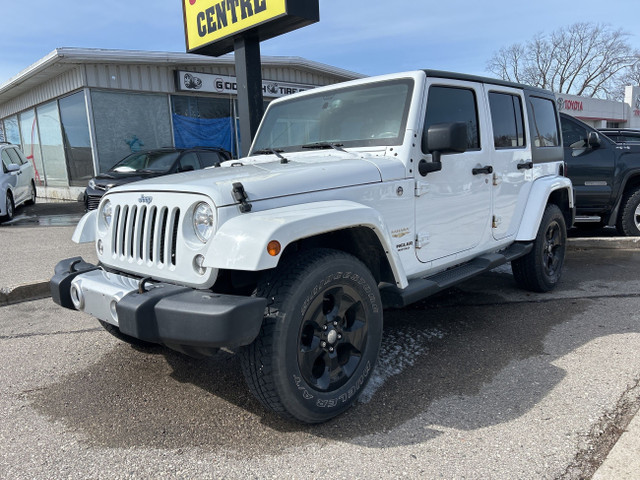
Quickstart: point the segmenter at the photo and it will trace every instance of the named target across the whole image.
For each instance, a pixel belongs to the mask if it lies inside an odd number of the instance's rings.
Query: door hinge
[[[418,181],[416,181],[415,190],[415,196],[418,197],[429,192],[430,186],[428,182]]]
[[[496,186],[503,182],[502,181],[502,176],[494,172],[493,177],[493,186]]]
[[[417,249],[419,249],[425,247],[429,242],[429,234],[420,234],[416,235],[415,245]]]
[[[498,228],[501,224],[503,220],[502,221],[502,217],[496,216],[494,215],[492,218],[492,228]]]

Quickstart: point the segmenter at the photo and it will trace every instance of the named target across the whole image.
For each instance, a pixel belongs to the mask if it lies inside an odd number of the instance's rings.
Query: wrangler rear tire
[[[555,288],[560,279],[564,261],[567,239],[566,225],[564,217],[558,206],[554,204],[548,204],[542,218],[532,251],[520,258],[511,262],[513,274],[516,282],[521,288],[536,292],[547,292]]]

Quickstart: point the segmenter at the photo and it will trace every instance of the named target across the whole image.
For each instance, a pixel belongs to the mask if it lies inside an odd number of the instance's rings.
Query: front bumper
[[[233,348],[251,343],[258,336],[267,302],[266,298],[217,294],[208,290],[198,290],[166,283],[146,283],[141,280],[105,271],[100,267],[84,262],[79,256],[58,262],[50,285],[52,296],[55,303],[67,308],[81,310],[118,327],[122,333],[144,341],[168,345],[183,345],[203,347],[222,347]]]

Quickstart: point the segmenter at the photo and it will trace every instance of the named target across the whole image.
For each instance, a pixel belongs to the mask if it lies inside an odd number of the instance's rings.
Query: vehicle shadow
[[[162,347],[136,348],[120,343],[91,366],[66,377],[59,382],[29,395],[34,409],[76,431],[90,444],[111,447],[139,446],[176,449],[194,447],[240,451],[252,447],[263,454],[279,454],[286,448],[332,440],[380,449],[423,442],[440,435],[443,428],[473,430],[508,422],[529,412],[561,382],[567,373],[553,362],[601,336],[640,331],[640,325],[630,316],[611,316],[597,298],[548,299],[545,295],[532,295],[529,300],[507,303],[501,297],[453,289],[406,309],[385,311],[385,334],[379,364],[361,402],[337,418],[321,425],[304,425],[284,420],[262,408],[246,387],[237,356],[224,351],[208,359],[192,359]],[[516,290],[511,275],[491,272],[478,281],[490,285],[493,292]],[[422,428],[401,428],[408,423]],[[593,314],[602,308],[602,315]]]

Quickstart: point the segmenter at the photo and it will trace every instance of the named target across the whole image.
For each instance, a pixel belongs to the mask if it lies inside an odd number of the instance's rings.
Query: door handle
[[[473,168],[472,171],[473,175],[484,174],[492,174],[493,172],[493,167],[489,165],[486,166]]]
[[[520,163],[517,165],[517,169],[521,170],[524,169],[532,169],[533,167],[533,162],[531,161],[528,161]]]

